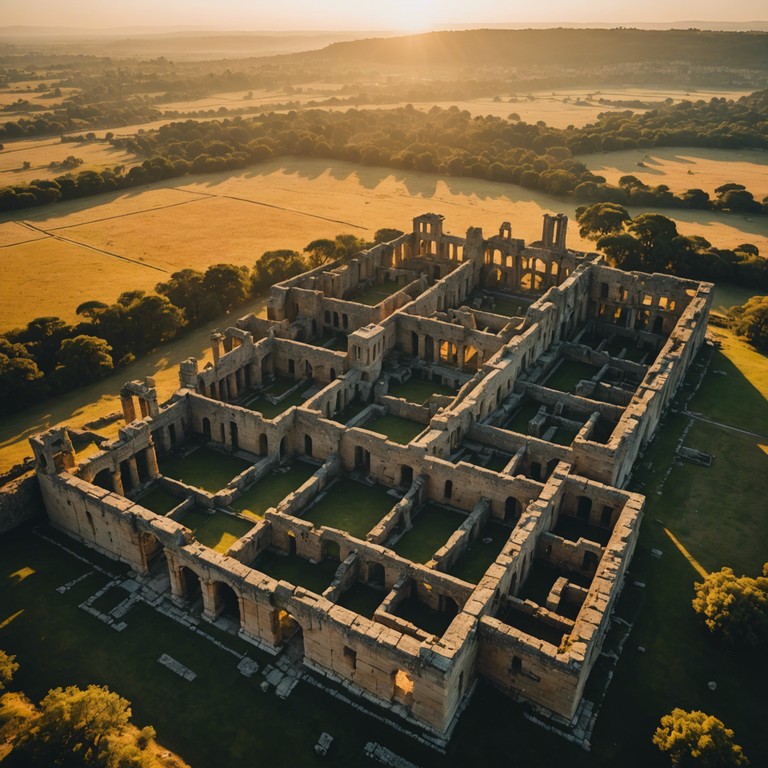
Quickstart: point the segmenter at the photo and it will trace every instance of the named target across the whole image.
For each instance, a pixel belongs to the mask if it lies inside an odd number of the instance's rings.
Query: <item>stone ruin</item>
[[[180,365],[180,390],[160,405],[152,379],[127,384],[120,393],[126,424],[99,453],[79,461],[65,429],[54,429],[30,439],[50,523],[144,575],[167,568],[173,601],[199,607],[208,621],[226,615],[238,623],[240,636],[275,654],[294,643],[307,666],[412,723],[439,742],[446,741],[478,678],[567,722],[573,719],[600,649],[639,534],[644,496],[625,491],[632,469],[705,337],[712,285],[657,274],[629,273],[607,267],[601,256],[566,248],[566,216],[545,216],[541,241],[527,245],[505,224],[489,239],[472,227],[464,238],[444,234],[442,215],[417,216],[412,232],[343,261],[328,264],[271,287],[267,320],[249,314],[212,338],[213,363],[188,359]],[[163,464],[192,450],[214,450],[242,458],[245,469],[215,493],[163,474]],[[246,523],[244,534],[222,549],[205,546],[184,522],[190,511]],[[259,497],[259,487],[298,462],[310,463],[309,476],[256,516],[246,514],[241,499]],[[307,569],[331,561],[334,571],[322,591],[271,574],[275,561]],[[176,498],[172,510],[158,514],[141,503],[154,488]],[[381,515],[351,501],[377,489],[385,500]],[[447,521],[442,540],[423,538],[434,521]],[[415,557],[403,542],[433,547]],[[349,505],[348,525],[338,522]]]

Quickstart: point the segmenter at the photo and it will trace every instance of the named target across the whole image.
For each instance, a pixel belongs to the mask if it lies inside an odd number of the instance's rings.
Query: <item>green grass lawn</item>
[[[494,521],[489,521],[484,527],[478,536],[452,566],[449,572],[456,577],[474,584],[478,583],[490,566],[496,559],[508,540],[512,531],[510,527],[504,526]],[[492,540],[487,543],[482,540],[488,538]]]
[[[297,489],[317,471],[318,467],[305,462],[295,461],[287,471],[273,470],[263,478],[248,488],[239,498],[232,502],[230,506],[236,511],[247,517],[255,519],[262,519],[266,510],[272,507],[276,507],[284,498]]]
[[[179,522],[190,529],[200,543],[218,552],[224,553],[240,538],[250,531],[253,527],[253,523],[222,512],[216,512],[212,514],[200,509],[194,508],[184,514]]]
[[[156,484],[152,489],[143,495],[137,501],[140,505],[149,510],[161,515],[165,515],[181,503],[183,499],[169,492]]]
[[[283,555],[267,550],[257,558],[252,567],[278,580],[284,580],[294,585],[303,587],[319,595],[329,586],[332,581],[339,564],[337,560],[325,560],[317,564],[312,564],[307,560],[298,556]]]
[[[161,458],[159,466],[161,474],[215,494],[227,485],[231,480],[250,467],[250,463],[240,458],[219,452],[203,445],[187,456],[183,457],[176,455]]]
[[[374,588],[360,582],[355,582],[352,587],[342,594],[338,601],[338,605],[353,611],[364,617],[371,619],[379,606],[386,596],[386,592]]]
[[[580,381],[584,379],[589,380],[600,370],[595,366],[586,363],[565,359],[560,364],[544,383],[546,387],[564,392],[573,392]]]
[[[528,434],[528,424],[537,414],[541,406],[541,402],[525,397],[512,416],[503,427],[506,429],[523,434]]]
[[[90,571],[91,567],[23,529],[0,537],[0,647],[17,656],[20,668],[10,689],[23,690],[37,702],[54,686],[104,684],[132,702],[133,720],[139,727],[150,724],[157,729],[159,743],[175,751],[194,768],[253,765],[254,758],[276,768],[312,768],[319,763],[312,747],[324,730],[335,736],[333,750],[324,763],[335,768],[370,763],[362,751],[367,740],[374,740],[428,768],[437,765],[438,757],[401,734],[302,682],[286,701],[260,691],[261,673],[248,680],[237,669],[238,659],[140,602],[124,618],[128,628],[118,633],[76,606],[106,583],[108,577],[92,573],[63,595],[56,588]],[[217,628],[204,623],[201,628],[228,646],[255,659],[262,669],[274,659],[236,637],[222,634]],[[166,652],[198,674],[195,680],[189,683],[156,662]],[[123,570],[119,564],[112,563],[115,572]]]
[[[404,383],[394,383],[389,386],[389,394],[395,397],[402,398],[410,402],[418,404],[424,404],[433,394],[446,395],[454,395],[456,390],[438,383],[414,377]]]
[[[300,388],[296,392],[286,397],[278,403],[274,404],[267,400],[263,395],[259,395],[249,400],[245,403],[244,407],[262,414],[265,419],[273,419],[286,411],[291,407],[303,405],[305,401]]]
[[[384,487],[379,485],[371,486],[347,478],[343,478],[331,486],[325,495],[302,514],[302,518],[320,526],[325,526],[343,530],[358,538],[363,538],[392,508],[398,501],[389,495]]]
[[[450,537],[466,519],[466,516],[452,510],[429,503],[427,503],[412,517],[412,528],[404,534],[392,548],[400,556],[417,563],[425,563],[429,561],[438,549],[442,547]]]
[[[387,414],[387,415],[377,418],[363,425],[363,428],[375,432],[386,435],[391,441],[402,444],[408,444],[418,435],[426,429],[426,425],[411,420],[396,416]]]
[[[371,306],[377,305],[401,289],[396,281],[386,280],[380,283],[376,283],[371,287],[351,298],[352,301]]]

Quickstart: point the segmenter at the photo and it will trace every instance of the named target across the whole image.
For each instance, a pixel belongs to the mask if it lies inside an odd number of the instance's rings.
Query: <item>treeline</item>
[[[24,327],[0,334],[0,416],[16,412],[51,397],[91,383],[132,362],[160,344],[175,337],[185,330],[207,323],[253,297],[267,292],[270,286],[277,282],[334,259],[347,258],[371,245],[351,234],[340,234],[336,238],[311,241],[301,254],[290,249],[265,252],[252,268],[223,263],[210,266],[204,273],[188,268],[172,274],[169,280],[157,284],[153,293],[137,290],[122,293],[112,305],[92,299],[77,306],[76,313],[82,320],[71,325],[58,317],[38,317]],[[402,233],[396,230],[381,230],[375,235],[374,242],[392,239]]]
[[[603,116],[603,128],[595,134],[592,127],[563,130],[490,116],[476,116],[454,107],[421,112],[410,106],[397,109],[331,111],[305,110],[281,114],[270,113],[246,119],[175,122],[129,138],[111,138],[112,144],[151,158],[127,170],[106,170],[13,186],[0,191],[0,211],[14,210],[193,173],[202,173],[241,168],[276,157],[289,155],[343,160],[368,165],[429,172],[512,183],[558,196],[574,197],[584,202],[607,201],[633,205],[766,212],[766,202],[755,201],[747,190],[733,186],[713,201],[705,191],[695,188],[676,196],[666,185],[650,187],[629,175],[617,186],[607,184],[605,178],[590,171],[573,153],[590,149],[590,137],[641,144],[656,141],[654,131],[663,132],[657,143],[666,145],[674,136],[690,145],[768,146],[768,91],[762,91],[733,103],[715,99],[708,103],[670,105],[675,131],[648,127],[646,136],[634,123],[645,119],[655,126],[660,119],[655,111],[646,116]],[[697,125],[708,125],[705,134],[683,129],[686,114]]]
[[[659,214],[643,213],[632,218],[624,207],[611,203],[599,203],[590,206],[577,208],[576,214],[581,236],[596,241],[597,247],[607,255],[613,265],[622,269],[671,274],[685,278],[716,282],[729,282],[758,290],[768,290],[768,259],[761,257],[758,248],[752,244],[742,244],[733,249],[716,248],[702,236],[683,236],[677,230],[675,222]]]
[[[76,103],[68,102],[60,108],[27,118],[25,117],[0,123],[0,139],[15,139],[46,135],[57,135],[68,132],[151,122],[162,118],[163,113],[139,97],[124,100],[94,103]]]

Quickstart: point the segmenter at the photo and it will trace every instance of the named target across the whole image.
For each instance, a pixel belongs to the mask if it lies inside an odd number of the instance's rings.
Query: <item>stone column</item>
[[[425,339],[424,335],[420,334],[418,336],[418,355],[420,359],[425,360]]]
[[[149,415],[149,408],[147,402],[143,398],[139,398],[139,405],[142,418],[147,418]]]
[[[124,497],[124,491],[121,472],[118,464],[117,469],[113,469],[111,473],[113,489],[114,492]]]
[[[132,490],[137,489],[140,485],[140,481],[137,463],[135,456],[133,456],[128,459],[129,467],[129,471],[131,482]]]
[[[157,478],[160,474],[156,455],[155,446],[152,444],[145,449],[145,453],[149,476],[153,479]],[[162,430],[165,434],[165,429]]]
[[[231,402],[237,399],[238,393],[238,386],[235,373],[228,376],[228,380],[229,398]]]
[[[125,423],[129,424],[136,420],[135,408],[132,395],[127,393],[121,393],[120,398],[124,416]]]
[[[203,613],[202,615],[205,620],[213,622],[217,619],[216,595],[216,590],[215,585],[200,580],[203,603]]]
[[[186,597],[184,593],[184,583],[179,569],[171,552],[165,550],[170,582],[172,601],[177,605],[184,605]]]

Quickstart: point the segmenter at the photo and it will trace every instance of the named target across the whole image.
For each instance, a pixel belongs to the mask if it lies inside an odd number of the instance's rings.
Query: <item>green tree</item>
[[[11,682],[15,673],[19,667],[15,660],[16,657],[8,654],[4,651],[0,650],[0,691],[4,690]]]
[[[234,306],[243,302],[249,293],[249,270],[245,267],[221,263],[209,266],[204,275],[203,284],[203,289],[206,296],[206,301],[219,309],[215,314],[228,311]]]
[[[768,644],[768,562],[763,567],[763,575],[756,578],[746,576],[736,577],[731,568],[725,567],[708,575],[703,582],[694,583],[696,595],[693,601],[693,609],[702,616],[707,627],[733,645],[757,648]]]
[[[590,206],[577,208],[576,217],[582,237],[597,240],[604,235],[620,233],[631,218],[625,208],[615,203],[596,203]]]
[[[307,260],[310,268],[315,268],[334,260],[337,246],[335,241],[330,239],[316,239],[309,243],[304,249],[304,253],[307,254]]]
[[[40,764],[65,765],[100,766],[107,765],[109,737],[122,731],[128,724],[131,714],[129,702],[107,688],[93,685],[83,689],[73,686],[52,689],[40,703],[38,715],[29,719],[19,737],[19,747],[22,753],[34,757]]]
[[[269,251],[264,253],[254,266],[253,279],[253,287],[255,292],[265,291],[272,285],[280,281],[304,272],[306,265],[300,254],[296,251],[285,249]]]
[[[191,269],[185,269],[178,272],[173,273],[170,280],[158,284],[155,288],[158,294],[165,296],[174,305],[182,310],[188,323],[193,324],[202,319],[202,308],[205,295],[204,282],[204,273]]]
[[[80,335],[62,342],[58,358],[58,364],[54,372],[58,384],[63,388],[75,387],[82,382],[89,382],[102,377],[113,369],[113,362],[110,354],[112,350],[107,341],[102,338],[88,335]]]
[[[734,743],[734,732],[726,727],[719,719],[700,711],[687,711],[676,707],[671,713],[662,717],[660,726],[655,731],[652,741],[663,752],[668,753],[672,764],[676,768],[736,768],[750,764],[740,746]]]

